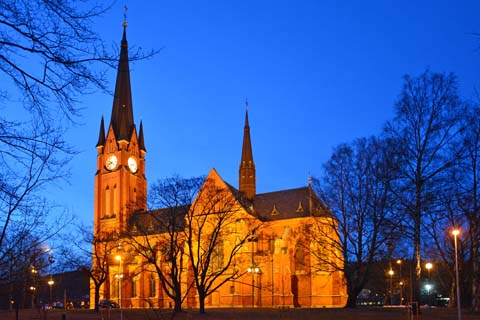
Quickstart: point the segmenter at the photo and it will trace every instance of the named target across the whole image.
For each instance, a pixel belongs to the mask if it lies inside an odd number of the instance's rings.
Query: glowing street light
[[[120,319],[123,320],[122,300],[122,280],[123,276],[122,269],[122,259],[121,255],[116,255],[115,258],[118,262],[119,260],[118,272],[116,276],[114,276],[118,279],[119,283],[119,303],[120,315]]]
[[[425,264],[425,268],[427,269],[428,273],[428,281],[425,287],[427,289],[428,297],[428,301],[429,305],[431,305],[431,301],[430,290],[433,286],[431,285],[431,281],[430,272],[433,266],[433,264],[429,262]]]
[[[430,282],[430,270],[432,269],[433,265],[432,263],[428,262],[425,266],[428,272],[428,277]]]
[[[50,288],[50,305],[52,305],[52,288],[54,284],[54,282],[52,278],[49,278],[51,279],[47,282]]]
[[[400,294],[400,300],[399,304],[402,305],[403,305],[403,283],[404,285],[402,278],[402,263],[403,263],[402,259],[397,259],[396,263],[399,265],[399,276]]]
[[[393,278],[394,272],[391,268],[388,272],[388,273],[390,276],[390,289],[389,293],[390,305],[392,304],[392,300],[393,284]]]
[[[454,237],[454,241],[455,261],[456,283],[457,303],[457,316],[458,320],[461,320],[461,310],[460,293],[460,289],[459,285],[460,285],[459,281],[458,260],[458,256],[457,237],[458,237],[460,233],[460,229],[456,228],[452,230],[452,233]]]

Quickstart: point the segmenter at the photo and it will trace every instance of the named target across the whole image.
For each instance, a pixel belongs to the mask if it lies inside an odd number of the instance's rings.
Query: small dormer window
[[[277,209],[275,204],[274,204],[271,214],[272,215],[278,215],[279,213],[279,211]]]
[[[305,211],[302,204],[302,201],[299,201],[298,206],[296,210],[297,213],[301,213]]]

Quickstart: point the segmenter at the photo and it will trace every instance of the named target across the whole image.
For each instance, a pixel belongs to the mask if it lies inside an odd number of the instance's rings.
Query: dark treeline
[[[322,176],[317,180],[318,190],[336,218],[340,239],[337,247],[344,252],[344,258],[340,267],[344,270],[348,284],[349,299],[348,306],[353,307],[357,302],[357,297],[372,279],[378,276],[378,261],[385,261],[382,278],[387,282],[387,295],[394,288],[408,288],[404,301],[416,301],[422,304],[421,297],[427,273],[425,263],[432,262],[437,274],[436,292],[447,291],[450,298],[450,306],[456,305],[454,255],[452,230],[460,227],[459,246],[460,289],[462,293],[461,304],[480,311],[479,232],[479,194],[478,187],[480,144],[480,109],[477,103],[462,99],[459,94],[456,77],[452,74],[440,74],[428,70],[418,76],[405,76],[403,86],[395,105],[395,115],[377,136],[357,139],[337,146],[323,168]],[[409,275],[402,279],[398,276],[399,265],[407,261],[409,265]]]

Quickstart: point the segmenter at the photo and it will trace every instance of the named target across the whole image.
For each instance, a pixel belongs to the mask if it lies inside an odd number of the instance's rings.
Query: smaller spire
[[[140,150],[146,152],[146,150],[144,140],[143,126],[143,122],[141,119],[140,124],[139,133],[139,137],[138,141]]]
[[[105,144],[105,136],[104,123],[104,119],[103,115],[102,115],[100,127],[99,136],[98,141],[96,147],[104,146]]]
[[[240,164],[239,173],[239,190],[245,194],[246,198],[252,200],[256,193],[256,175],[255,164],[253,159],[253,155],[250,134],[250,130],[248,118],[248,100],[246,100],[246,109],[243,140],[241,160]]]

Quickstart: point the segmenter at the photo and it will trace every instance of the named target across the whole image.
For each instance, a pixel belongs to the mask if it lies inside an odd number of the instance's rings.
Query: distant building
[[[240,164],[238,189],[226,183],[213,168],[206,179],[225,190],[238,206],[236,212],[239,221],[246,218],[262,222],[262,227],[254,241],[246,243],[241,253],[244,257],[236,262],[235,268],[246,270],[255,265],[257,272],[244,274],[239,280],[227,282],[206,299],[206,305],[211,307],[244,306],[273,307],[280,306],[303,307],[343,307],[347,299],[345,278],[342,272],[333,270],[321,270],[315,267],[315,258],[310,252],[310,240],[306,236],[305,230],[315,224],[324,221],[326,226],[331,226],[332,219],[329,212],[309,185],[300,188],[257,194],[256,189],[256,174],[252,151],[248,113],[247,109],[245,118],[243,143]],[[105,131],[104,119],[101,120],[99,138],[96,146],[98,151],[94,190],[94,232],[96,237],[119,242],[122,236],[135,227],[131,223],[147,223],[149,215],[158,214],[159,210],[147,211],[146,202],[147,189],[144,134],[142,122],[138,131],[134,121],[130,81],[126,27],[124,26],[115,92],[110,123]],[[151,268],[142,264],[140,256],[131,250],[121,266],[110,254],[108,279],[100,291],[100,299],[108,299],[119,302],[121,296],[122,307],[142,308],[150,306],[168,308],[173,304],[163,290],[160,281]],[[198,307],[195,288],[190,288],[184,306]],[[163,231],[151,224],[151,238],[159,237]],[[192,278],[189,266],[186,262],[183,270],[185,282]],[[235,241],[233,232],[222,241],[225,248]],[[204,193],[200,192],[194,202],[205,201]],[[91,307],[93,307],[94,292],[91,284]],[[328,232],[334,238],[335,233],[333,229]],[[184,283],[186,291],[189,283]],[[247,228],[245,224],[238,228]],[[323,250],[327,255],[330,250]]]

